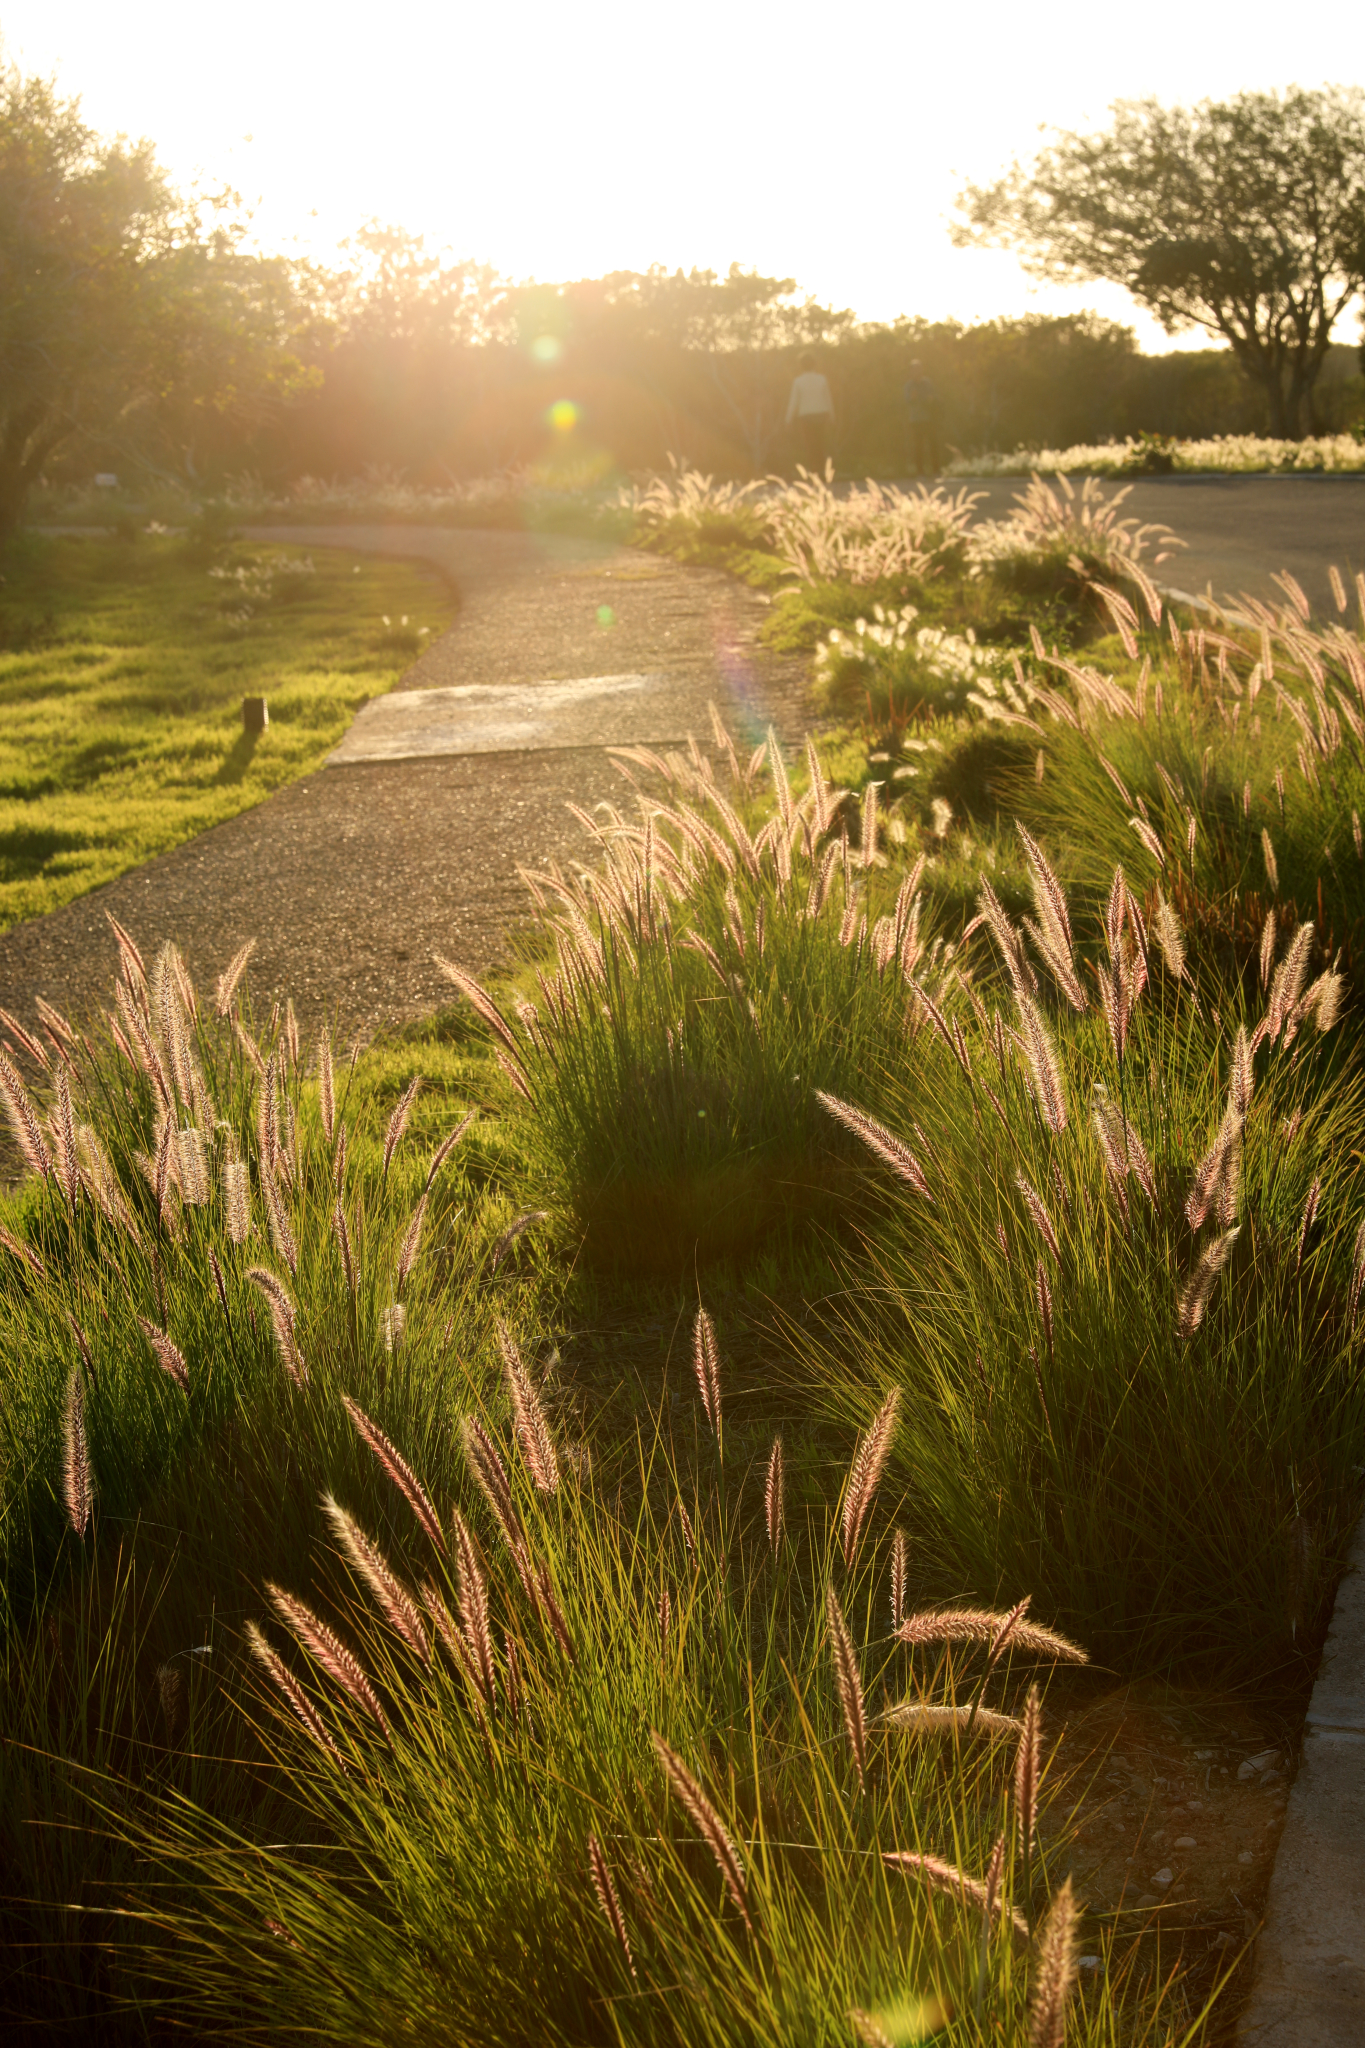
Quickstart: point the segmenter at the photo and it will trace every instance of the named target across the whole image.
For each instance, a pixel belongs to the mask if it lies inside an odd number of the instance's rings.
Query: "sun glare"
[[[700,0],[685,18],[644,17],[624,0],[588,0],[568,41],[559,8],[534,0],[513,13],[399,4],[382,13],[343,4],[326,14],[240,0],[227,38],[217,17],[188,15],[171,0],[132,0],[115,12],[90,0],[8,0],[4,24],[6,54],[29,70],[55,74],[99,129],[148,136],[176,178],[240,190],[262,244],[333,259],[338,243],[368,219],[396,224],[519,279],[563,280],[630,268],[752,265],[870,320],[905,314],[969,319],[1093,308],[1134,323],[1145,346],[1170,345],[1118,287],[1038,285],[1003,251],[954,251],[946,231],[956,192],[1035,146],[1039,125],[1097,122],[1116,96],[1181,100],[1285,83],[1293,64],[1268,6],[1251,0],[1233,37],[1213,0],[1153,0],[1139,39],[1116,23],[1108,33],[1085,0],[1055,0],[1042,35],[1034,15],[992,0],[964,19],[870,0],[793,36],[764,9]],[[1329,4],[1330,40],[1317,35],[1307,83],[1359,76],[1365,56],[1361,17]],[[529,343],[536,362],[553,364],[557,341],[548,333]]]

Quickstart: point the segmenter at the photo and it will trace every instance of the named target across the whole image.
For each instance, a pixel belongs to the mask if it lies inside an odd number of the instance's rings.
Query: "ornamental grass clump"
[[[1221,954],[1223,969],[1246,976],[1262,944],[1281,949],[1295,926],[1312,919],[1318,968],[1358,959],[1365,901],[1365,580],[1350,590],[1336,574],[1334,616],[1317,621],[1293,577],[1279,578],[1283,600],[1272,604],[1247,595],[1225,602],[1187,627],[1159,600],[1143,623],[1128,670],[1111,676],[1064,659],[1046,662],[1061,689],[1039,688],[1032,712],[1044,727],[1045,776],[1009,792],[1043,832],[1064,847],[1077,884],[1098,893],[1115,860],[1127,864],[1140,891],[1159,890],[1185,924]]]
[[[1314,935],[1305,925],[1260,1006],[1200,969],[1167,905],[1164,952],[1120,869],[1093,937],[1070,913],[1042,845],[1026,836],[1040,916],[1016,926],[983,880],[980,914],[945,983],[911,1027],[897,1088],[880,1087],[883,1129],[843,1102],[825,1105],[894,1174],[896,1131],[912,1133],[931,1198],[903,1185],[894,1211],[866,1227],[872,1281],[840,1304],[840,1337],[792,1327],[803,1383],[821,1406],[846,1416],[892,1384],[901,1404],[888,1478],[906,1490],[911,1536],[978,1589],[1025,1580],[1105,1660],[1135,1670],[1159,1661],[1262,1676],[1293,1661],[1303,1588],[1290,1589],[1291,1528],[1306,1513],[1320,1547],[1309,1610],[1320,1620],[1361,1498],[1359,1448],[1365,1423],[1355,1271],[1365,1192],[1353,1132],[1365,1107],[1358,1061],[1339,1037],[1336,997],[1307,975]]]
[[[921,486],[909,493],[868,479],[861,485],[834,490],[831,473],[822,476],[800,469],[794,482],[771,476],[748,484],[718,483],[670,454],[667,473],[622,494],[621,503],[632,513],[640,541],[687,559],[758,553],[771,559],[772,568],[812,585],[842,583],[864,588],[887,582],[924,582],[962,568],[966,559],[967,535],[980,493]]]
[[[335,1618],[274,1582],[266,1589],[276,1623],[248,1616],[235,1689],[295,1810],[295,1847],[255,1824],[227,1829],[194,1798],[154,1796],[140,1809],[141,1838],[177,1908],[148,1917],[143,1966],[201,2024],[265,2040],[285,2027],[352,2041],[418,2033],[439,2043],[596,2040],[605,2000],[619,2039],[638,2043],[799,2041],[885,2023],[908,1999],[1020,2040],[1039,2007],[1060,2014],[1070,1989],[1051,1957],[1052,1898],[1068,1898],[1048,1826],[1038,1669],[1078,1651],[1052,1632],[1001,1615],[983,1674],[896,1642],[869,1616],[884,1569],[885,1525],[871,1519],[858,1570],[846,1570],[837,1526],[811,1527],[809,1566],[826,1588],[818,1610],[711,1487],[696,1491],[685,1543],[676,1534],[682,1479],[662,1438],[645,1450],[634,1502],[570,1478],[548,1496],[536,1475],[545,1447],[470,1415],[461,1505],[443,1500],[391,1445],[367,1434],[379,1468],[414,1509],[414,1524],[394,1531],[411,1559],[405,1571],[334,1497],[322,1501],[350,1579],[334,1580]]]
[[[582,819],[599,855],[595,868],[527,874],[550,956],[500,1003],[454,963],[439,963],[488,1028],[526,1144],[555,1200],[566,1198],[593,1263],[671,1276],[714,1256],[739,1256],[771,1236],[837,1217],[868,1183],[851,1148],[832,1146],[815,1091],[843,1094],[897,1055],[912,978],[934,982],[944,950],[927,932],[920,864],[894,875],[888,870],[874,793],[856,807],[847,792],[829,786],[814,746],[803,765],[806,787],[797,795],[773,733],[743,765],[729,743],[726,781],[694,743],[686,755],[615,749],[617,761],[638,790],[634,815],[606,806]],[[764,785],[769,815],[750,829]]]
[[[966,554],[971,575],[991,574],[1029,592],[1046,593],[1064,570],[1080,581],[1129,579],[1163,563],[1181,543],[1165,525],[1142,522],[1120,510],[1132,487],[1128,485],[1107,494],[1095,477],[1084,478],[1079,493],[1064,474],[1056,474],[1051,484],[1036,470],[1026,488],[1014,496],[1014,509],[1004,520],[978,522],[969,536]]]
[[[871,481],[834,492],[831,478],[801,471],[792,484],[770,478],[764,487],[763,510],[774,539],[774,549],[802,581],[812,584],[841,583],[862,587],[892,582],[921,584],[962,568],[967,557],[972,517],[981,495],[964,488],[952,494],[941,487],[920,486],[910,493]]]
[[[200,1459],[228,1454],[240,1477],[255,1458],[245,1441],[262,1430],[260,1471],[335,1449],[330,1425],[311,1450],[310,1399],[332,1402],[338,1375],[366,1411],[384,1384],[413,1428],[429,1394],[392,1368],[383,1323],[401,1293],[410,1332],[446,1321],[472,1290],[484,1242],[451,1199],[456,1142],[469,1120],[447,1119],[435,1157],[412,1142],[413,1081],[388,1120],[362,1132],[349,1081],[336,1090],[328,1044],[310,1074],[290,1004],[278,1008],[259,1037],[243,998],[244,948],[220,980],[215,1004],[200,1002],[178,953],[167,947],[150,966],[126,932],[118,931],[120,974],[100,1028],[80,1034],[48,1006],[53,1055],[28,1032],[8,1028],[0,1082],[28,1177],[10,1204],[11,1223],[0,1236],[1,1467],[4,1491],[0,1579],[8,1613],[21,1616],[61,1565],[63,1524],[82,1532],[101,1516],[127,1527],[164,1487],[189,1504],[190,1524],[208,1529],[213,1516]],[[336,1120],[338,1145],[326,1142],[324,1115]],[[354,1136],[349,1158],[342,1142],[348,1116]]]

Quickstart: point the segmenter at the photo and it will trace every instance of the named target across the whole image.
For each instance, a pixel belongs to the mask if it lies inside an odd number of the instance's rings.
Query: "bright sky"
[[[1035,287],[1007,253],[954,251],[945,224],[961,182],[984,179],[1035,145],[1040,126],[1099,123],[1116,96],[1188,101],[1254,88],[1358,82],[1365,74],[1365,11],[1356,0],[1322,0],[1295,35],[1268,0],[1150,0],[1138,11],[1077,0],[924,6],[909,0],[852,0],[826,9],[744,0],[575,0],[575,4],[394,0],[380,6],[239,0],[224,8],[157,0],[0,0],[0,29],[8,57],[79,97],[93,127],[149,137],[180,180],[230,181],[254,204],[261,242],[324,256],[366,218],[398,224],[515,277],[558,280],[656,264],[723,269],[733,260],[782,276],[868,320],[910,314],[967,318],[1091,307],[1134,324],[1145,347],[1172,345],[1118,288]]]

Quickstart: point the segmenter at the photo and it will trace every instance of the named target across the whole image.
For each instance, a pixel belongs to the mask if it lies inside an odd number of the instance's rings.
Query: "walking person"
[[[833,422],[833,404],[827,379],[820,371],[814,354],[807,352],[800,357],[798,374],[792,382],[785,422],[794,432],[800,463],[813,475],[824,478]]]
[[[911,373],[903,392],[910,432],[910,461],[915,475],[933,477],[938,473],[939,463],[938,428],[941,407],[936,387],[924,372],[922,364],[917,358],[911,365]]]

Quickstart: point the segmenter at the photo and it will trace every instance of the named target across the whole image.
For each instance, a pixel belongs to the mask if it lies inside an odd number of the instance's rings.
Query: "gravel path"
[[[112,912],[146,949],[173,937],[203,987],[247,938],[258,939],[251,981],[257,1003],[290,994],[306,1023],[332,1014],[345,1034],[427,1013],[449,992],[431,958],[436,950],[479,972],[496,959],[504,933],[528,908],[516,866],[584,858],[587,841],[566,807],[630,794],[600,746],[475,755],[324,769],[275,794],[263,804],[53,913],[0,934],[0,1003],[27,1021],[39,994],[78,1017],[106,999],[116,959],[104,912]],[[800,662],[770,656],[755,646],[763,601],[723,575],[580,539],[409,527],[252,529],[250,538],[416,558],[437,564],[459,589],[461,614],[404,678],[402,688],[535,681],[663,670],[660,740],[709,730],[706,701],[713,697],[738,736],[760,736],[770,720],[792,741],[805,729]]]

